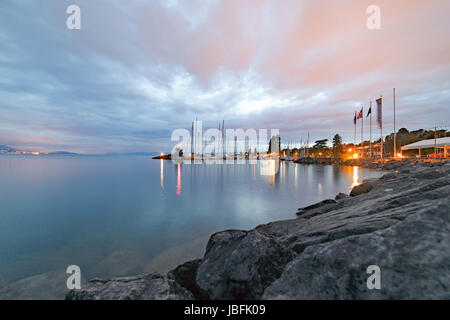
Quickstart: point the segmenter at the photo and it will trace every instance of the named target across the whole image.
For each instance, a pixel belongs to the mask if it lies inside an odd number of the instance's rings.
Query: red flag
[[[361,109],[356,119],[362,119],[363,117],[363,109]]]

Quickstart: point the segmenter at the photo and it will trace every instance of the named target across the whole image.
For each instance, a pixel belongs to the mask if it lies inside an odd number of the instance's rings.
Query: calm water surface
[[[224,165],[175,165],[170,161],[152,160],[147,156],[13,156],[3,155],[0,159],[0,285],[27,277],[63,269],[74,263],[81,267],[84,278],[134,274],[149,271],[164,271],[184,261],[201,256],[208,238],[212,233],[226,229],[250,229],[260,224],[276,220],[294,218],[297,208],[328,198],[333,198],[338,192],[348,192],[351,187],[365,179],[379,176],[380,172],[353,167],[316,166],[281,162],[278,173],[274,175],[261,175],[260,164]]]

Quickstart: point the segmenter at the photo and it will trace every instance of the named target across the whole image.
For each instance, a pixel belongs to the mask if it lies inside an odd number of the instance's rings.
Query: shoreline
[[[304,208],[299,208],[296,219],[276,221],[258,226],[251,230],[226,230],[211,235],[203,258],[184,263],[164,275],[153,273],[132,277],[90,280],[81,290],[72,290],[66,295],[66,299],[234,299],[439,299],[449,298],[450,254],[446,248],[450,242],[449,214],[450,210],[450,160],[433,163],[409,159],[405,161],[386,161],[371,165],[388,172],[380,178],[366,181],[353,188],[349,195],[340,193],[335,199],[328,199]],[[367,265],[380,265],[385,280],[383,290],[367,290],[365,282]],[[362,159],[344,162],[350,165],[366,166]]]

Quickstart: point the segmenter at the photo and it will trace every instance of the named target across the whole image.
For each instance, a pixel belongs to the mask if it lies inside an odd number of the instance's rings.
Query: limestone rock
[[[258,299],[262,296],[264,289],[280,276],[284,267],[294,256],[293,252],[283,246],[274,238],[263,234],[255,230],[249,231],[228,230],[214,234],[208,243],[207,250],[197,271],[196,280],[197,285],[204,294],[211,299]]]
[[[183,264],[178,266],[174,270],[169,271],[167,275],[169,279],[173,279],[174,280],[183,287],[192,293],[195,297],[199,299],[204,298],[198,288],[195,281],[198,268],[202,260],[200,258],[195,260],[189,261]]]
[[[87,285],[80,290],[71,290],[66,296],[66,300],[189,300],[194,298],[192,294],[173,280],[164,277],[156,273],[151,273],[145,275],[107,279],[106,280],[98,279],[89,281]]]
[[[448,247],[450,240],[450,227],[449,220],[450,200],[445,200],[409,216],[404,221],[389,228],[372,233],[349,237],[337,241],[311,246],[295,259],[287,265],[281,277],[265,290],[263,299],[450,299],[450,255]],[[371,265],[378,265],[381,271],[381,289],[369,290],[366,283],[368,276],[367,267]]]
[[[368,192],[372,190],[374,187],[374,183],[370,181],[368,181],[356,186],[352,189],[350,193],[350,197],[354,197]]]

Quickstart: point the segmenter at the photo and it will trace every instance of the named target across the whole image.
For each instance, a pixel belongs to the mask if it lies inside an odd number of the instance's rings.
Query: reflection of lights
[[[179,195],[181,194],[181,165],[182,164],[178,163],[177,168],[177,189],[176,194]]]
[[[322,193],[323,187],[321,183],[318,183],[318,199],[321,199],[322,197]]]
[[[352,188],[360,184],[358,181],[358,167],[356,166],[354,167],[353,168],[353,184],[352,182],[351,188]]]
[[[264,160],[260,162],[260,175],[268,176],[272,185],[275,181],[275,176],[278,172],[279,171],[280,161],[278,160]]]
[[[161,189],[164,189],[164,161],[162,158],[160,161],[160,166],[161,170],[160,175],[160,179]]]
[[[299,165],[295,164],[294,175],[294,176],[295,181],[294,181],[296,188],[297,186],[297,170],[298,166]]]

